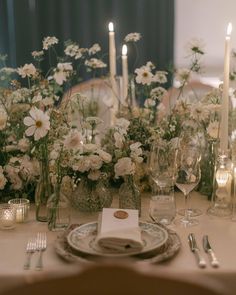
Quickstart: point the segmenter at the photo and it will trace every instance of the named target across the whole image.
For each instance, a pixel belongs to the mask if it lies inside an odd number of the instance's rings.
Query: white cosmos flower
[[[116,178],[120,177],[118,176],[133,175],[135,172],[135,165],[132,161],[131,158],[127,157],[123,157],[118,160],[114,167],[115,175]]]
[[[38,140],[41,138],[45,137],[48,132],[48,131],[50,128],[50,123],[49,119],[50,119],[48,115],[42,111],[35,107],[34,107],[29,111],[30,116],[25,117],[24,120],[24,124],[29,127],[25,132],[27,136],[31,136],[34,135],[34,139],[37,141]]]
[[[153,79],[153,75],[150,70],[150,68],[146,66],[142,66],[142,67],[135,70],[135,72],[137,75],[135,79],[138,84],[149,85],[152,83]]]
[[[36,72],[36,70],[35,66],[31,63],[32,64],[26,64],[22,67],[19,67],[17,71],[19,75],[23,78],[27,77],[31,77],[35,76]]]
[[[57,84],[61,85],[66,81],[70,74],[73,70],[71,63],[58,63],[57,68],[53,76],[53,77]]]

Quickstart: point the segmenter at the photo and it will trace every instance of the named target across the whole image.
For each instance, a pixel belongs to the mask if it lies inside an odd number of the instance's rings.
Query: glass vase
[[[213,192],[214,174],[215,167],[217,156],[217,148],[218,144],[216,140],[210,140],[206,143],[206,147],[205,150],[202,154],[201,165],[201,179],[198,187],[198,191],[204,195],[207,195],[209,200],[210,200]]]
[[[74,207],[79,209],[80,211],[87,212],[95,212],[100,211],[104,208],[108,208],[111,206],[112,202],[112,195],[107,181],[102,179],[95,181],[90,180],[86,178],[82,178],[74,192],[72,199],[72,203]]]
[[[41,161],[40,164],[40,177],[36,187],[35,194],[36,217],[36,220],[42,222],[47,222],[47,202],[49,197],[51,196],[52,190],[49,173],[48,161]]]
[[[57,231],[64,230],[69,226],[70,222],[70,206],[69,201],[65,195],[63,194],[61,188],[60,190],[60,185],[56,185],[56,186],[53,193],[49,198],[47,202],[47,211],[48,229],[52,231]]]
[[[141,197],[140,192],[134,180],[133,176],[128,176],[124,178],[124,182],[121,185],[119,189],[119,208],[124,209],[135,209],[139,210],[139,217],[141,214]]]

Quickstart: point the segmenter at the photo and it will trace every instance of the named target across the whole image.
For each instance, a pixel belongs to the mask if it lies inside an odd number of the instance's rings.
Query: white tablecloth
[[[229,219],[215,218],[209,216],[205,213],[210,203],[205,197],[194,192],[191,197],[191,204],[201,209],[205,214],[198,217],[200,221],[199,225],[189,228],[183,228],[173,225],[169,226],[178,233],[182,242],[182,246],[178,254],[169,261],[159,264],[154,267],[157,271],[168,272],[192,278],[201,279],[203,275],[207,277],[215,278],[224,284],[229,291],[229,294],[236,294],[236,223]],[[83,267],[78,263],[70,263],[66,262],[55,253],[54,244],[58,233],[48,231],[46,223],[42,223],[35,221],[34,209],[31,205],[30,217],[28,222],[17,225],[15,229],[11,230],[0,230],[0,292],[9,287],[41,278],[45,277],[69,274],[81,269]],[[43,255],[44,265],[44,271],[38,271],[34,270],[34,266],[36,262],[36,253],[32,258],[32,270],[23,270],[23,266],[25,259],[25,248],[27,239],[39,231],[46,231],[48,239],[48,246]],[[220,262],[220,267],[217,269],[212,268],[208,262],[206,270],[198,268],[195,258],[188,245],[187,237],[190,232],[195,233],[199,245],[205,258],[208,259],[202,248],[202,236],[207,233],[211,243]],[[77,211],[73,211],[72,216],[72,223],[83,223],[97,220],[98,213],[87,214]],[[145,221],[149,220],[148,214],[149,198],[148,194],[142,197],[142,213],[141,220]],[[183,206],[183,198],[180,193],[176,194],[177,204],[177,209]],[[112,207],[116,206],[116,201]]]

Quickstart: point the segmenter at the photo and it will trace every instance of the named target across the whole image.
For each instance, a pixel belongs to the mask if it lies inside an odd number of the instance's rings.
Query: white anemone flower
[[[135,70],[136,75],[137,73],[136,80],[136,81],[138,84],[149,85],[153,82],[153,75],[150,70],[150,68],[146,66],[142,66],[142,67]]]
[[[27,136],[33,136],[34,134],[34,139],[37,141],[42,138],[45,137],[48,132],[49,128],[50,130],[50,125],[49,116],[41,110],[35,107],[34,107],[29,111],[30,116],[25,117],[24,120],[24,124],[29,127],[25,132]]]

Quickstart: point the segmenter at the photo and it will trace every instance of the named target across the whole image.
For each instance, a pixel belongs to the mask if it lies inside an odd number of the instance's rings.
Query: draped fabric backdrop
[[[73,41],[78,42],[81,47],[89,47],[94,43],[99,43],[102,47],[103,52],[108,52],[108,22],[113,20],[116,34],[117,55],[118,60],[121,53],[122,41],[126,35],[131,32],[138,32],[142,34],[143,38],[137,43],[138,51],[138,56],[134,47],[128,46],[129,67],[130,73],[134,68],[143,64],[150,60],[156,64],[158,69],[166,69],[173,63],[174,15],[174,0],[0,0],[0,54],[8,54],[8,66],[20,66],[31,61],[31,52],[34,50],[41,50],[43,37],[50,36],[55,36],[60,39],[59,54],[62,49],[63,42],[69,39]],[[118,73],[121,73],[121,62],[117,61]],[[103,57],[108,63],[108,55]]]

